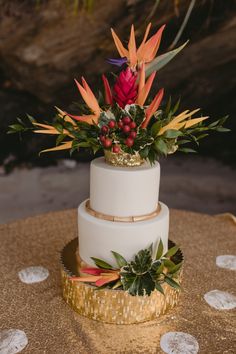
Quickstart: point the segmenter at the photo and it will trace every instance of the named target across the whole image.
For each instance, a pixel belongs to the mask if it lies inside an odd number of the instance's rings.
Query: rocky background
[[[29,135],[21,141],[18,136],[5,135],[8,125],[15,122],[16,117],[24,117],[26,112],[42,120],[49,120],[53,118],[54,112],[53,106],[56,105],[67,110],[72,102],[80,99],[72,79],[84,74],[90,84],[100,83],[100,74],[114,69],[104,62],[106,57],[114,57],[115,49],[110,33],[110,27],[114,27],[122,38],[127,39],[131,22],[135,24],[137,36],[141,38],[146,25],[150,20],[153,24],[153,31],[163,23],[167,24],[159,54],[169,49],[183,21],[190,4],[192,0],[86,0],[79,2],[75,0],[50,0],[46,1],[20,0],[0,0],[0,147],[0,163],[8,167],[19,163],[50,165],[58,158],[57,154],[38,158],[38,152],[43,147],[52,145],[50,138]],[[235,0],[198,0],[193,2],[194,6],[187,24],[176,46],[181,45],[186,39],[190,39],[189,45],[169,64],[158,73],[157,87],[165,87],[167,98],[170,94],[175,100],[181,95],[183,108],[202,107],[204,113],[216,118],[227,114],[231,116],[226,126],[233,130],[236,126],[235,111],[235,77],[234,73],[236,54],[235,46],[236,40]],[[234,164],[236,160],[235,141],[235,132],[224,134],[215,134],[202,144],[200,154],[219,158],[225,163]],[[82,152],[79,159],[87,158],[87,154]]]

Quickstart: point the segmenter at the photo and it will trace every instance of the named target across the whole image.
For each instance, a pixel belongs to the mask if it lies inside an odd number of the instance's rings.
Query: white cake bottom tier
[[[161,209],[159,214],[155,217],[149,220],[133,222],[117,222],[109,221],[97,218],[89,214],[86,210],[86,201],[80,204],[78,211],[79,244],[80,258],[86,263],[93,266],[94,264],[90,257],[94,257],[102,259],[115,267],[117,266],[111,251],[119,252],[123,257],[129,261],[133,259],[134,256],[139,250],[149,247],[152,243],[155,249],[161,237],[164,247],[164,251],[167,251],[168,247],[169,217],[169,209],[165,204],[160,203]]]

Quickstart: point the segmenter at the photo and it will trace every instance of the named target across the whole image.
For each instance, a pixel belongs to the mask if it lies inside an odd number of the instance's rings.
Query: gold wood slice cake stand
[[[78,267],[76,253],[78,246],[78,240],[76,237],[65,246],[61,253],[61,268],[63,295],[66,302],[79,314],[87,317],[91,319],[116,324],[130,324],[143,322],[155,319],[166,312],[177,304],[179,295],[179,291],[172,288],[166,284],[162,284],[165,294],[163,295],[157,291],[152,292],[151,296],[132,296],[123,290],[99,289],[86,283],[78,282],[69,280],[71,276],[78,276]],[[183,260],[182,252],[179,250],[174,257],[177,264]],[[169,241],[169,249],[175,245],[172,241]],[[177,281],[180,282],[182,272],[180,272]]]

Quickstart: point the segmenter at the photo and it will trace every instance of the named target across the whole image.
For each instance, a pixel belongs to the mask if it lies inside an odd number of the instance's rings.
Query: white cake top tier
[[[121,217],[146,215],[155,211],[157,207],[159,194],[160,166],[158,162],[157,162],[151,166],[150,163],[146,162],[140,166],[136,167],[118,167],[110,165],[106,163],[104,157],[94,159],[91,163],[90,178],[90,207],[94,210],[101,213],[109,215]]]

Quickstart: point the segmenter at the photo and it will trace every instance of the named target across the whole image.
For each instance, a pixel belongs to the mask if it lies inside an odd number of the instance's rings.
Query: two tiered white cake
[[[118,252],[130,261],[137,252],[148,247],[152,244],[155,246],[161,238],[164,246],[164,251],[168,250],[169,210],[165,204],[159,202],[159,194],[160,166],[158,162],[151,166],[147,161],[140,166],[136,167],[118,167],[110,165],[106,163],[104,157],[94,159],[91,163],[90,178],[90,199],[81,203],[78,209],[79,247],[80,258],[84,263],[94,266],[91,257],[101,258],[115,267],[116,263],[111,252],[112,251]]]

